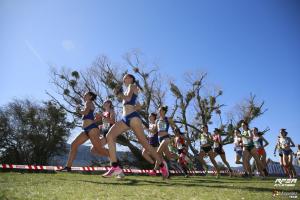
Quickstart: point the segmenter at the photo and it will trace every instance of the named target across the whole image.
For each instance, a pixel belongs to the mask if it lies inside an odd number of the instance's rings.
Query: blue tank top
[[[125,101],[124,99],[123,104],[124,105],[134,105],[132,106],[136,105],[137,95],[134,93],[133,92],[131,99],[129,101]]]
[[[85,119],[94,120],[95,116],[94,118],[94,110],[90,110],[90,111],[87,115],[83,115],[82,120],[87,120]]]
[[[169,122],[167,117],[163,118],[165,119],[158,119],[157,122],[157,126],[158,132],[162,132],[163,131],[168,132],[169,128]]]

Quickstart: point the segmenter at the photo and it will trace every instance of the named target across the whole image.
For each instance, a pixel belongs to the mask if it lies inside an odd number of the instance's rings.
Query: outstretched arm
[[[132,84],[130,85],[129,86],[127,94],[125,94],[116,90],[114,90],[114,92],[116,95],[118,97],[126,101],[129,101],[132,97],[133,94],[137,89],[135,85]]]
[[[142,110],[142,104],[141,106],[140,102],[137,102],[135,106],[135,110],[138,111]]]
[[[295,147],[295,145],[291,138],[290,139],[291,146],[289,147]]]
[[[115,113],[113,110],[111,113],[110,111],[110,118],[109,116],[108,121],[110,124],[114,124],[116,122]]]
[[[269,145],[269,142],[262,136],[261,135],[263,142],[264,140],[265,145],[263,146],[264,148]]]
[[[279,142],[277,140],[277,142],[274,149],[274,155],[276,155],[276,152],[279,146]]]
[[[93,106],[92,102],[87,102],[83,110],[80,110],[80,107],[77,107],[77,112],[82,115],[87,115],[90,111],[92,108],[92,104]]]

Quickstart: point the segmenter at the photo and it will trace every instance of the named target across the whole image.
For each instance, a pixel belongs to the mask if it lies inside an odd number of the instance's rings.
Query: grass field
[[[167,180],[162,180],[161,177],[137,176],[126,176],[124,180],[108,179],[103,178],[99,175],[88,175],[76,173],[58,173],[54,174],[38,173],[24,173],[9,172],[5,173],[0,173],[0,199],[79,199],[119,199],[137,200],[147,199],[151,200],[170,199],[174,200],[199,199],[220,199],[224,200],[229,199],[258,199],[262,200],[271,199],[274,188],[274,182],[275,178],[269,178],[266,180],[261,180],[256,178],[250,179],[222,177],[219,180],[212,176],[202,177],[204,176],[194,176],[189,178],[185,178],[180,176],[174,176]],[[288,192],[289,191],[297,192],[300,197],[299,183],[294,187],[275,188],[276,190]]]

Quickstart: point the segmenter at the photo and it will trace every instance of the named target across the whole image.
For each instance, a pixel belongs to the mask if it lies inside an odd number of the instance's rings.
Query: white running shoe
[[[116,167],[111,167],[109,171],[102,175],[102,177],[107,178],[120,175],[121,174],[123,174],[124,176],[123,170],[118,166]]]
[[[125,176],[125,174],[123,172],[121,173],[117,175],[116,174],[116,179],[120,180],[124,178]]]

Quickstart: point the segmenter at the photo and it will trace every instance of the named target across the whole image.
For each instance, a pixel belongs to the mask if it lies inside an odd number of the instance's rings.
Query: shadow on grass
[[[274,188],[272,187],[265,187],[261,186],[253,187],[239,184],[239,182],[235,182],[229,183],[231,182],[223,182],[218,179],[219,180],[205,180],[201,179],[198,181],[184,179],[184,181],[180,180],[175,180],[174,182],[171,178],[171,180],[148,180],[130,179],[126,178],[122,180],[106,179],[100,179],[99,181],[81,180],[83,179],[78,180],[74,180],[59,178],[61,180],[68,181],[72,181],[88,183],[96,184],[101,185],[115,185],[132,187],[145,186],[153,186],[176,187],[182,186],[189,187],[198,187],[222,189],[229,189],[234,190],[239,189],[251,192],[257,192],[255,193],[266,192],[273,192]],[[254,182],[252,182],[241,182],[249,185],[250,184]],[[281,189],[281,191],[288,191],[290,190],[285,189]],[[113,182],[107,182],[107,180],[113,180]],[[300,192],[300,190],[295,190],[295,189],[292,191]]]

